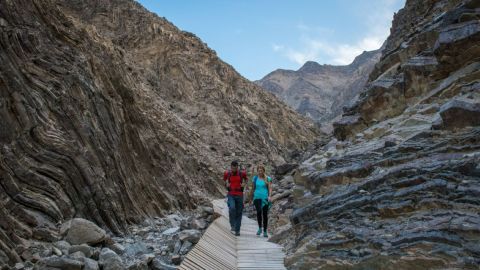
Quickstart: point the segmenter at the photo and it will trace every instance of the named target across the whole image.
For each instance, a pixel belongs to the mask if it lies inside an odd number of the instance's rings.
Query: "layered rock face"
[[[298,71],[286,70],[277,70],[269,74],[260,80],[255,82],[281,99],[290,106],[300,113],[311,118],[315,121],[324,124],[341,115],[343,107],[348,105],[354,101],[367,82],[368,76],[381,56],[381,49],[374,51],[364,52],[360,55],[349,65],[343,66],[321,65],[312,61],[306,62]]]
[[[357,102],[345,112],[342,119],[335,124],[334,138],[328,142],[313,156],[301,164],[294,174],[295,189],[293,193],[295,208],[288,224],[279,224],[274,239],[284,244],[290,252],[286,264],[292,269],[477,269],[480,264],[480,44],[480,1],[411,1],[407,0],[406,5],[394,18],[392,29],[380,61],[371,74],[368,86]],[[279,210],[278,215],[287,215],[288,207]]]
[[[26,245],[26,238],[52,242],[59,239],[57,224],[73,217],[84,217],[110,232],[120,233],[127,228],[127,224],[142,221],[145,217],[161,215],[170,209],[189,208],[222,192],[220,173],[232,159],[262,158],[282,163],[282,156],[289,148],[300,148],[310,143],[319,133],[313,126],[270,94],[244,79],[195,36],[181,31],[165,20],[147,11],[134,1],[120,0],[85,1],[21,0],[17,1],[0,1],[0,203],[0,264],[20,261],[18,246]]]

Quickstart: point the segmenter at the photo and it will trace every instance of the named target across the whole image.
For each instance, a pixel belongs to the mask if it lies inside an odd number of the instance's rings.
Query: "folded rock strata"
[[[56,241],[60,238],[57,224],[75,217],[87,218],[107,231],[119,234],[131,223],[143,221],[145,217],[161,215],[172,209],[190,208],[198,203],[222,192],[221,171],[234,159],[246,160],[266,159],[273,163],[283,162],[282,156],[290,149],[306,147],[319,133],[311,123],[301,117],[274,97],[242,77],[193,34],[181,31],[166,20],[149,12],[132,0],[72,0],[20,0],[0,2],[0,264],[13,265],[21,260],[15,248],[27,245],[28,239]]]
[[[478,1],[407,1],[405,7],[396,14],[381,59],[372,72],[367,86],[357,102],[345,110],[342,119],[335,124],[334,137],[300,165],[294,175],[294,211],[290,216],[291,228],[277,232],[283,237],[273,236],[275,240],[285,245],[288,251],[287,266],[293,269],[477,269],[480,264],[480,110],[480,33],[479,29],[480,5]]]

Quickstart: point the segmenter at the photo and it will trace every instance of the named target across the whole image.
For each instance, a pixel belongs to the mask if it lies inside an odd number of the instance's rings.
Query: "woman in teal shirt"
[[[262,224],[263,226],[263,236],[268,237],[267,231],[268,221],[268,212],[271,201],[272,189],[271,178],[265,174],[265,167],[262,165],[258,165],[257,168],[258,175],[253,176],[252,181],[252,190],[250,198],[251,202],[253,196],[253,203],[255,206],[257,214],[257,219],[259,228],[256,235],[260,235],[262,231]]]

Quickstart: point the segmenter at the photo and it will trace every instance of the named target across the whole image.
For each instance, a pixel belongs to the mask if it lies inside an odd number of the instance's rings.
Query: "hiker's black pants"
[[[267,230],[268,222],[268,206],[269,205],[265,204],[262,209],[262,199],[255,199],[254,201],[254,205],[256,209],[257,215],[257,219],[259,228],[262,228],[262,224],[265,232]]]

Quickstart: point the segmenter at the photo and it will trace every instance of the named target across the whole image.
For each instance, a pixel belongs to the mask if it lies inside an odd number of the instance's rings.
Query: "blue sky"
[[[195,34],[217,52],[221,59],[230,64],[247,79],[258,80],[270,72],[279,68],[296,70],[302,66],[304,62],[310,60],[325,64],[341,65],[348,64],[359,54],[365,50],[373,50],[379,48],[388,35],[394,13],[403,7],[405,0],[235,0],[181,0],[137,0],[146,8],[167,19],[181,29]]]

